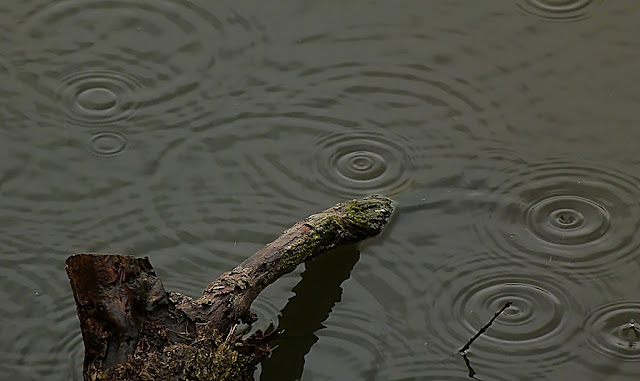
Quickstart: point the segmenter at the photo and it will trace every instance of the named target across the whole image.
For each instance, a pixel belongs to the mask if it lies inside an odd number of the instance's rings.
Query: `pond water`
[[[472,372],[480,380],[636,380],[640,371],[640,293],[640,157],[639,1],[558,0],[472,1],[326,1],[30,0],[0,4],[0,310],[0,380],[81,380],[83,348],[74,302],[64,268],[66,256],[79,252],[123,253],[149,257],[166,288],[198,297],[203,287],[302,218],[343,200],[378,193],[394,198],[398,208],[392,222],[380,237],[326,254],[269,287],[252,306],[261,318],[255,328],[284,327],[273,355],[255,375],[261,380],[466,380]],[[513,302],[462,358],[457,351],[508,301]]]

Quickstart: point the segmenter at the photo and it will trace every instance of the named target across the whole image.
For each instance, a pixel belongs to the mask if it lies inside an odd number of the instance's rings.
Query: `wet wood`
[[[79,254],[67,258],[67,270],[76,302],[85,349],[83,372],[85,380],[105,381],[120,380],[182,380],[197,381],[252,380],[256,365],[270,354],[269,341],[273,338],[258,332],[245,339],[235,331],[240,322],[252,323],[255,319],[250,312],[251,304],[261,291],[280,277],[293,270],[301,263],[341,245],[357,242],[380,233],[393,211],[390,199],[374,196],[364,199],[345,202],[298,222],[279,237],[232,270],[223,274],[205,288],[202,297],[196,300],[184,295],[166,291],[154,271],[148,259],[121,255]]]

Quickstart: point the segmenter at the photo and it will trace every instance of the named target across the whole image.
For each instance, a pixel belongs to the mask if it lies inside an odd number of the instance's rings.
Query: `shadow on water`
[[[342,292],[341,284],[350,277],[351,271],[359,258],[359,252],[356,246],[350,245],[324,254],[305,264],[306,269],[302,274],[302,279],[294,288],[295,296],[291,298],[281,313],[278,329],[284,330],[283,334],[273,343],[276,347],[269,359],[262,362],[261,381],[290,381],[299,380],[302,375],[304,367],[304,358],[318,339],[315,333],[323,328],[323,323],[329,315],[334,305],[340,301]]]

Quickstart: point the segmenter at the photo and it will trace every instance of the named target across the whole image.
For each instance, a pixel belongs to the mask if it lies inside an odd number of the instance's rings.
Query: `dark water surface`
[[[78,252],[125,253],[149,257],[167,288],[197,297],[204,286],[303,217],[346,199],[380,192],[397,200],[398,212],[383,236],[317,259],[269,288],[252,306],[261,318],[256,328],[279,326],[287,330],[261,371],[261,380],[466,380],[469,372],[457,350],[507,301],[514,302],[470,349],[468,361],[480,380],[637,380],[640,373],[640,275],[640,92],[640,3],[636,1],[560,0],[468,1],[303,1],[52,0],[1,2],[0,18],[0,380],[81,380],[83,349],[74,302],[63,266],[67,255]]]

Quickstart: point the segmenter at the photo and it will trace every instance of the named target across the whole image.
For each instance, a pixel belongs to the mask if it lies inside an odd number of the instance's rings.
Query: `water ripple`
[[[304,373],[316,376],[320,380],[330,379],[336,372],[326,364],[338,365],[342,368],[341,375],[345,379],[377,379],[376,375],[379,370],[379,366],[387,355],[384,343],[377,335],[379,324],[375,318],[363,314],[359,311],[350,311],[347,306],[341,306],[337,311],[333,311],[328,320],[322,324],[326,327],[316,333],[319,340],[312,348],[306,359]]]
[[[596,240],[606,234],[610,226],[610,215],[604,207],[588,199],[576,196],[552,196],[539,201],[531,206],[527,213],[528,224],[537,236],[547,242],[565,245],[579,245]]]
[[[333,134],[321,138],[318,142],[319,150],[316,154],[316,170],[321,176],[322,186],[333,191],[332,193],[346,197],[361,196],[377,193],[392,196],[411,186],[411,176],[414,166],[411,142],[398,136],[386,133],[367,131],[350,131],[349,133]]]
[[[58,335],[55,345],[51,352],[58,354],[59,361],[56,365],[61,373],[66,373],[63,379],[76,380],[82,380],[82,368],[84,356],[84,347],[75,305],[73,298],[68,292],[59,296],[59,301],[49,315],[53,323],[59,327],[59,331],[63,333]],[[59,364],[67,364],[66,370],[59,366]]]
[[[386,369],[382,372],[381,380],[396,381],[440,381],[444,380],[451,381],[466,381],[470,380],[467,370],[462,359],[457,356],[443,365],[443,361],[434,362],[426,361],[423,354],[417,354],[404,357],[398,357],[389,362],[390,368]],[[490,374],[483,372],[478,375],[487,379],[497,381],[505,381],[510,379],[508,373],[503,370],[502,372],[493,372]]]
[[[468,171],[475,166],[494,169],[493,163],[483,160],[499,146],[496,136],[496,125],[491,126],[481,117],[482,111],[496,107],[488,97],[462,77],[441,78],[430,66],[415,63],[355,62],[349,61],[307,65],[300,61],[284,62],[266,58],[261,70],[271,70],[270,74],[261,73],[260,78],[249,72],[246,86],[234,94],[234,107],[221,109],[215,122],[193,128],[200,134],[197,139],[186,143],[182,155],[193,163],[197,154],[215,154],[215,165],[227,167],[229,176],[260,192],[269,192],[295,199],[311,191],[321,197],[357,197],[373,193],[395,196],[406,192],[418,178],[433,180],[443,174],[450,176],[452,171],[451,156],[459,159],[454,170]],[[284,87],[279,80],[284,75],[298,77],[296,87]]]
[[[7,286],[0,289],[0,298],[3,302],[3,324],[11,325],[12,329],[5,332],[0,347],[8,362],[28,369],[32,379],[40,379],[57,375],[62,370],[61,364],[65,364],[70,356],[75,356],[82,352],[82,345],[73,298],[68,288],[68,281],[62,269],[64,264],[60,257],[51,253],[45,256],[41,255],[36,259],[29,256],[7,255],[12,250],[2,245],[0,251],[4,254],[0,260],[0,269],[11,269],[11,271],[1,271]],[[42,340],[43,337],[57,337],[57,340]],[[47,315],[47,320],[41,317]]]
[[[589,334],[588,347],[601,355],[609,357],[616,360],[629,361],[640,361],[640,327],[637,325],[640,320],[640,302],[636,301],[618,301],[599,306],[588,313],[584,324],[584,328]]]
[[[136,78],[124,73],[104,68],[85,68],[71,73],[61,78],[59,87],[56,91],[64,108],[68,121],[83,126],[93,126],[108,125],[131,118],[139,107],[134,94],[144,87]]]
[[[256,193],[303,202],[332,203],[338,199],[363,196],[375,193],[390,195],[396,194],[410,186],[415,167],[413,159],[417,151],[410,142],[401,135],[374,128],[365,129],[353,127],[334,119],[328,119],[312,114],[301,113],[297,114],[287,113],[283,115],[243,115],[234,120],[230,120],[217,127],[201,131],[197,137],[186,142],[162,159],[162,166],[175,165],[176,161],[191,163],[196,166],[215,167],[228,179],[235,179],[227,184],[243,194],[246,189],[253,189]],[[194,172],[193,168],[188,168],[177,176],[182,177]],[[185,179],[184,186],[188,188],[193,179]],[[313,200],[308,196],[311,192],[314,196]]]
[[[589,164],[582,165],[556,160],[541,163],[521,165],[504,176],[507,180],[496,186],[490,212],[485,214],[478,222],[475,230],[488,247],[510,257],[547,267],[551,266],[558,270],[579,270],[584,273],[604,275],[635,258],[640,244],[640,237],[636,233],[640,227],[637,217],[640,213],[640,180],[620,171]]]
[[[570,360],[580,341],[581,332],[579,322],[583,313],[585,300],[578,301],[573,297],[579,289],[575,283],[565,280],[560,283],[555,278],[540,274],[533,275],[511,266],[492,267],[491,271],[460,271],[453,279],[440,282],[433,294],[438,295],[431,308],[425,324],[433,326],[434,337],[428,343],[443,353],[452,353],[462,346],[508,301],[514,302],[473,345],[471,350],[479,369],[498,369],[502,363],[519,364],[531,372],[543,372]]]
[[[89,152],[96,156],[105,157],[115,156],[121,154],[125,149],[127,145],[127,138],[123,133],[116,131],[100,131],[92,135],[89,141],[88,148]]]
[[[296,107],[316,113],[330,113],[333,117],[352,116],[357,109],[359,117],[349,131],[340,130],[337,135],[332,132],[321,143],[323,147],[318,156],[322,158],[318,172],[323,175],[323,186],[333,188],[337,194],[358,195],[365,193],[361,188],[378,187],[394,196],[406,193],[409,188],[422,188],[423,184],[416,184],[427,180],[431,185],[459,171],[467,174],[494,171],[498,161],[506,162],[510,155],[499,142],[499,131],[504,127],[498,124],[488,125],[484,113],[497,107],[490,97],[462,76],[439,73],[440,68],[421,63],[404,63],[376,61],[368,62],[343,61],[321,66],[299,66],[298,77],[312,96],[299,92],[290,95],[291,100]]]
[[[423,64],[413,63],[400,64],[396,63],[372,62],[363,63],[353,62],[343,62],[317,67],[303,67],[299,70],[298,77],[314,90],[315,99],[302,99],[297,104],[312,106],[331,105],[341,101],[352,100],[363,106],[367,105],[371,110],[364,117],[371,121],[378,120],[383,121],[389,118],[407,120],[417,120],[424,121],[426,113],[432,119],[448,119],[460,116],[466,113],[476,113],[495,106],[481,90],[476,88],[463,77],[454,77],[444,80],[436,73],[434,68]],[[318,94],[324,94],[326,89],[331,89],[335,92],[329,97],[318,98]],[[377,115],[384,116],[380,120]]]
[[[564,22],[569,22],[576,21],[587,18],[591,16],[595,8],[601,4],[603,0],[517,0],[517,6],[522,13],[535,16],[549,21]]]
[[[230,90],[225,84],[235,76],[220,76],[212,69],[217,65],[225,65],[239,59],[248,59],[247,51],[266,40],[261,27],[251,20],[220,4],[204,7],[187,0],[137,0],[133,1],[113,0],[102,0],[89,3],[77,0],[66,0],[34,6],[28,13],[14,16],[24,20],[14,35],[15,48],[11,56],[19,78],[36,90],[39,95],[64,106],[63,112],[67,121],[84,126],[104,126],[127,120],[134,116],[145,121],[145,127],[154,121],[174,124],[190,122],[199,119],[208,112],[203,104],[204,99],[223,95]],[[59,107],[51,106],[49,113],[60,114]]]

